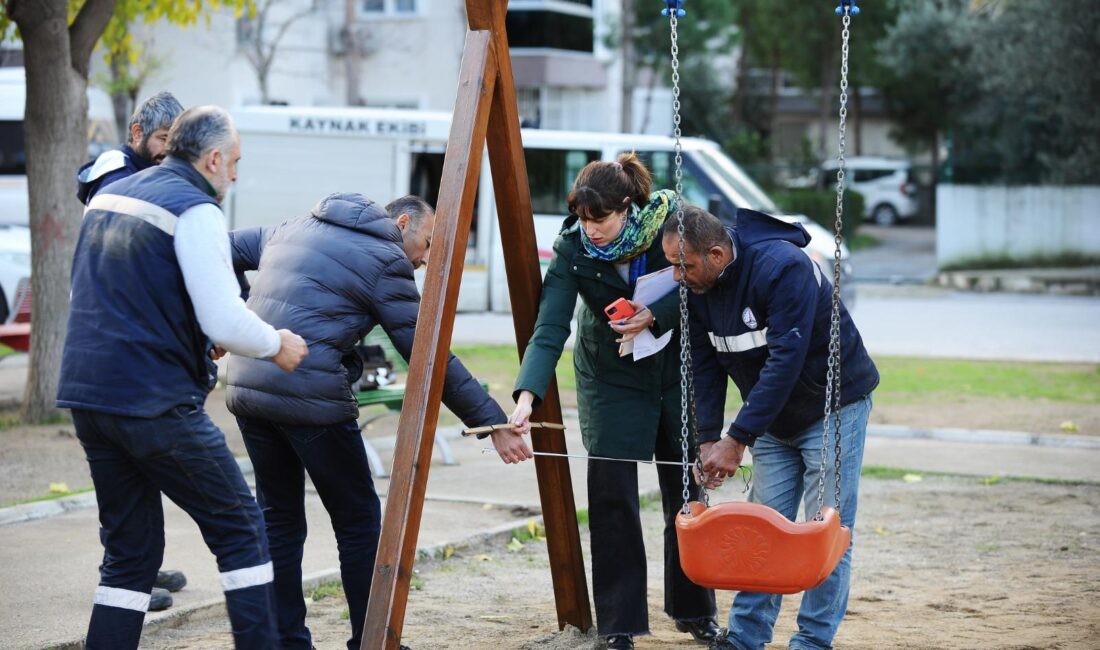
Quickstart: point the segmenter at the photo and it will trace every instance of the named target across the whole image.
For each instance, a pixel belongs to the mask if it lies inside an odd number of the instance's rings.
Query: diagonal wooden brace
[[[541,283],[527,175],[520,134],[518,110],[505,29],[506,0],[466,0],[469,26],[460,69],[459,87],[442,175],[435,228],[397,437],[392,472],[361,645],[361,650],[398,650],[412,572],[451,337],[483,151],[487,142],[503,241],[510,243],[503,249],[520,356],[535,327]],[[535,460],[560,629],[567,623],[587,631],[592,623],[568,462],[563,458],[539,457]],[[534,417],[549,422],[562,422],[556,385],[553,381]],[[563,430],[550,430],[533,441],[536,451],[566,452]]]

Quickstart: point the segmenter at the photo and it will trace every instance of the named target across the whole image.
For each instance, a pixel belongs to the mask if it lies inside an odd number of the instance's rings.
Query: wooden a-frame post
[[[360,650],[398,650],[413,566],[458,295],[484,146],[488,147],[518,350],[521,358],[535,325],[541,280],[526,167],[520,136],[520,124],[505,26],[507,0],[465,0],[469,25],[459,75],[459,86],[442,175],[435,227],[399,425],[392,472]],[[592,622],[568,462],[563,458],[538,456],[535,460],[559,625],[571,624],[586,632]],[[539,421],[563,422],[555,380],[531,419]],[[530,438],[537,451],[566,453],[564,433],[548,430]]]

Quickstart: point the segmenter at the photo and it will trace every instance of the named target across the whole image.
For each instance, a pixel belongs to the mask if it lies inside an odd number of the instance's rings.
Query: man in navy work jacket
[[[160,92],[146,100],[135,109],[128,126],[127,143],[120,148],[104,152],[93,161],[82,166],[77,174],[77,197],[85,206],[101,188],[137,172],[161,163],[166,154],[168,133],[173,122],[184,108],[170,92]]]
[[[272,567],[261,513],[221,433],[204,411],[205,399],[216,380],[215,349],[270,359],[284,372],[295,369],[308,352],[304,340],[287,330],[277,330],[244,307],[231,264],[229,239],[219,205],[236,176],[241,141],[226,111],[209,106],[188,109],[172,125],[165,162],[116,182],[94,197],[85,211],[73,264],[71,312],[62,358],[58,405],[69,409],[90,466],[97,497],[104,553],[86,643],[88,649],[123,650],[137,648],[152,587],[164,554],[163,492],[193,518],[217,561],[237,648],[265,650],[278,647],[272,587]]]
[[[311,635],[305,624],[301,563],[306,532],[304,472],[308,473],[331,519],[338,544],[342,578],[349,607],[352,636],[346,647],[359,650],[380,529],[380,507],[358,425],[358,406],[351,387],[363,370],[353,346],[377,325],[381,325],[406,361],[411,354],[420,301],[413,270],[427,261],[434,225],[434,210],[420,198],[408,195],[383,208],[360,194],[329,194],[309,214],[274,226],[232,232],[234,262],[238,271],[257,270],[247,304],[258,316],[278,327],[292,328],[311,342],[311,355],[290,378],[266,360],[230,357],[227,387],[227,407],[236,415],[255,473],[258,498],[265,516],[274,566],[280,637],[284,650],[310,649]],[[507,416],[453,355],[449,357],[442,400],[468,427],[507,423]],[[519,462],[532,456],[521,436],[507,429],[492,435],[498,452],[506,462]]]
[[[129,121],[128,145],[102,153],[97,159],[82,166],[77,174],[77,198],[86,206],[100,189],[111,183],[162,162],[166,153],[168,132],[174,120],[183,110],[182,105],[169,92],[161,92],[149,98],[137,107]],[[170,592],[180,591],[186,584],[186,577],[182,572],[174,570],[159,570],[151,595],[149,611],[161,611],[171,607],[173,601]]]
[[[712,487],[737,471],[747,446],[752,448],[753,482],[750,500],[770,506],[794,521],[801,498],[810,517],[817,511],[818,482],[822,459],[823,416],[833,288],[816,264],[801,249],[811,240],[803,228],[752,210],[738,210],[736,228],[725,228],[718,219],[697,207],[684,210],[684,275],[691,292],[689,306],[698,434],[705,481]],[[841,360],[841,424],[840,513],[843,525],[854,528],[862,457],[873,390],[880,377],[847,310],[841,305],[840,322]],[[849,587],[851,547],[823,585],[804,593],[798,617],[798,629],[787,647],[801,649],[829,648],[846,611]],[[781,595],[738,592],[731,609],[727,631],[709,647],[721,650],[762,650],[772,639],[772,630],[781,605]],[[722,432],[727,378],[734,380],[745,402],[727,432]],[[834,447],[831,436],[825,460],[825,505],[835,505]],[[668,228],[664,235],[663,247],[679,278],[680,244],[676,228]]]

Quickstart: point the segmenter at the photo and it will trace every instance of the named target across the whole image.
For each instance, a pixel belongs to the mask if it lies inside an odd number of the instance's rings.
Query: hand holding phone
[[[624,320],[634,316],[636,312],[629,302],[626,298],[619,298],[605,308],[605,313],[611,321]]]

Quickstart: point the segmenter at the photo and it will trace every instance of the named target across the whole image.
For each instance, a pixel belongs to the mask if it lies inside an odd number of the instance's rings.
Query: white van
[[[846,159],[846,175],[848,187],[862,194],[865,201],[865,218],[883,226],[887,226],[915,217],[919,209],[916,197],[917,186],[912,177],[909,161],[869,156],[857,156]],[[821,167],[822,187],[835,190],[838,164],[836,160],[825,161]]]
[[[0,67],[0,294],[0,323],[6,323],[16,318],[27,319],[30,300],[29,287],[31,249],[29,225],[29,202],[27,186],[23,123],[26,98],[25,72],[22,67]],[[89,115],[88,126],[89,156],[96,156],[105,149],[117,146],[116,130],[110,98],[101,90],[88,88]],[[75,195],[75,172],[74,168],[73,190]]]
[[[304,107],[248,107],[232,111],[243,142],[238,180],[227,202],[231,228],[271,224],[307,213],[320,198],[334,191],[357,191],[382,203],[411,192],[436,205],[451,115],[447,113],[383,109]],[[650,167],[656,188],[673,187],[674,141],[669,137],[592,132],[576,132],[523,129],[522,133],[540,261],[546,266],[566,212],[566,197],[577,174],[589,161],[612,160],[622,152],[636,151]],[[773,214],[779,210],[766,195],[714,142],[695,138],[683,138],[684,194],[688,201],[708,208],[726,221],[733,221],[737,207],[746,207]],[[483,154],[482,171],[459,300],[461,311],[510,311],[488,156]],[[788,220],[802,222],[813,237],[808,252],[823,266],[832,262],[833,235],[801,216],[784,216]]]

